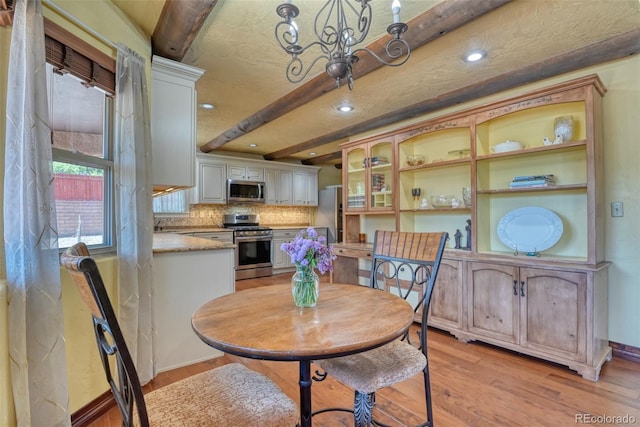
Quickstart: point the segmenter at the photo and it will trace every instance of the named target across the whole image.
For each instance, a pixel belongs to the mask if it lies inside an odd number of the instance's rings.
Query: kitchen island
[[[235,291],[235,266],[234,244],[172,233],[155,233],[153,243],[153,278],[152,299],[154,372],[157,373],[220,356],[222,353],[204,344],[194,333],[191,327],[191,317],[194,311],[205,302],[218,297]]]

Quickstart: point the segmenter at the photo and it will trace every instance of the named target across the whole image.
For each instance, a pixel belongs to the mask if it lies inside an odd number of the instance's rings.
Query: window
[[[55,197],[60,248],[66,248],[79,241],[84,241],[92,249],[114,247],[113,224],[113,155],[109,123],[112,109],[111,99],[102,90],[86,85],[79,79],[68,73],[55,72],[53,65],[47,64],[47,82],[49,98],[49,109],[52,144]]]
[[[155,196],[153,198],[153,210],[154,214],[183,214],[188,213],[187,194],[188,190],[179,190],[166,194]]]

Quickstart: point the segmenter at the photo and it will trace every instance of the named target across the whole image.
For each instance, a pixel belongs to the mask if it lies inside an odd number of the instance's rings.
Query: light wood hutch
[[[478,340],[565,365],[591,380],[597,380],[602,364],[612,356],[608,342],[607,263],[604,258],[604,224],[602,98],[606,90],[595,74],[501,101],[447,115],[364,139],[343,144],[343,171],[344,243],[336,246],[337,253],[353,271],[353,258],[370,251],[375,229],[424,232],[447,231],[450,237],[432,299],[429,325],[448,331],[463,341]],[[540,207],[554,212],[562,220],[563,231],[559,240],[548,249],[533,253],[518,252],[501,242],[497,228],[502,217],[516,208]],[[554,119],[562,116],[573,116],[573,139],[559,144],[542,143],[545,136],[554,141]],[[555,175],[556,183],[547,187],[509,188],[514,176]],[[433,207],[431,195],[453,195],[460,204],[456,207]],[[494,146],[507,140],[521,142],[525,148],[496,153]],[[460,247],[466,247],[468,232],[470,249],[456,249],[455,233],[458,229],[462,235]],[[406,158],[417,155],[425,156],[422,164],[407,165]],[[463,203],[462,187],[471,188],[470,207]],[[358,244],[359,233],[366,233],[368,245]],[[420,197],[412,195],[412,188],[421,188]]]

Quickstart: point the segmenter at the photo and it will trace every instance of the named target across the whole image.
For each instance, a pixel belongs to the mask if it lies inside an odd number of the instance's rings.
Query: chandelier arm
[[[297,46],[298,32],[296,28],[289,23],[285,21],[281,21],[276,25],[275,29],[275,33],[276,39],[279,45],[285,52],[290,53],[291,47],[293,46]]]
[[[335,45],[340,40],[338,35],[340,30],[339,26],[340,24],[339,18],[336,23],[338,28],[328,23],[334,13],[335,1],[330,1],[326,2],[317,14],[314,20],[314,31],[317,39],[322,42],[331,45]],[[319,23],[324,16],[324,22],[321,27]]]
[[[370,49],[368,48],[360,48],[353,52],[354,55],[360,52],[366,52],[372,56],[381,63],[387,66],[397,67],[407,62],[411,53],[408,43],[402,39],[392,39],[387,44],[385,48],[386,56],[391,59],[388,61],[384,59],[379,55]],[[403,58],[398,62],[389,62],[392,61],[396,61],[400,58]]]
[[[291,60],[288,64],[286,68],[286,76],[289,82],[294,83],[298,83],[305,79],[309,72],[314,68],[315,64],[321,60],[328,60],[328,56],[319,56],[305,69],[304,65],[301,59],[297,56],[293,56]]]
[[[361,34],[358,40],[354,44],[361,43],[367,37],[372,19],[372,11],[371,7],[366,0],[362,0],[362,7],[358,19],[358,30]]]

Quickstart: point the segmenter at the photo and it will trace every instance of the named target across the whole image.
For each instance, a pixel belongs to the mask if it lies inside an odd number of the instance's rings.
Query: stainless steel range
[[[273,235],[272,228],[258,225],[257,215],[253,214],[225,214],[223,227],[233,229],[234,242],[237,246],[236,253],[236,280],[259,277],[270,276],[272,273],[271,250]]]

